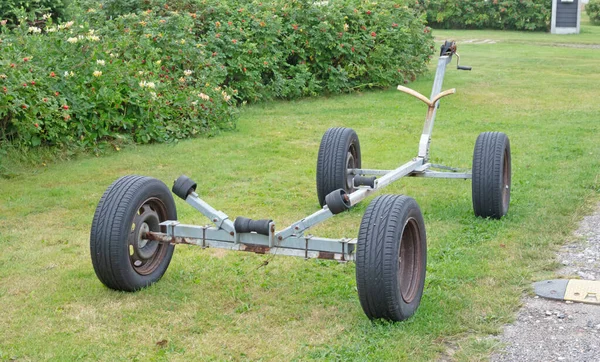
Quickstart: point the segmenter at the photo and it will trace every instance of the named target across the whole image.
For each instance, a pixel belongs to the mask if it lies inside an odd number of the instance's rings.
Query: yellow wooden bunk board
[[[553,280],[547,280],[534,283],[534,287],[535,293],[541,297],[552,299],[586,303],[595,304],[600,304],[600,281],[569,279],[557,279]]]

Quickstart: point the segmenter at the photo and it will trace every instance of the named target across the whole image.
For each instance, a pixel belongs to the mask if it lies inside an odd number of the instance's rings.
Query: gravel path
[[[600,305],[576,303],[543,299],[537,297],[526,297],[523,301],[524,305],[519,312],[515,322],[505,327],[503,335],[498,338],[505,346],[502,351],[492,356],[491,361],[579,361],[600,362]],[[575,240],[562,247],[557,258],[564,266],[558,271],[559,278],[569,278],[578,275],[581,279],[596,280],[600,279],[600,203],[595,212],[591,215],[584,218],[575,234]]]

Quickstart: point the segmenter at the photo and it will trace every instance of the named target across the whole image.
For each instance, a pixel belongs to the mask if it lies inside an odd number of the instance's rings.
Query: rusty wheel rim
[[[355,161],[354,162],[354,157],[351,152],[347,152],[346,169],[346,176],[347,174],[346,181],[346,190],[352,190],[353,188],[353,181],[354,175],[349,172],[350,169],[354,169]]]
[[[510,168],[508,151],[509,150],[505,149],[503,157],[503,161],[502,190],[502,200],[503,212],[507,212],[509,202],[510,196]]]
[[[145,233],[149,231],[156,232],[161,232],[160,222],[167,220],[167,214],[166,207],[160,199],[156,198],[149,198],[142,202],[138,208],[133,219],[128,240],[129,258],[131,265],[136,272],[141,275],[148,275],[155,271],[161,263],[167,253],[168,244],[161,243],[145,239]]]
[[[398,282],[403,300],[407,303],[411,303],[417,295],[421,276],[422,262],[421,238],[417,221],[413,218],[409,218],[406,223],[403,230],[400,242],[398,264],[399,271],[398,276]]]
[[[355,175],[350,173],[349,170],[357,168],[357,154],[354,145],[351,145],[347,151],[346,164],[346,192],[351,193],[354,188],[353,180]]]

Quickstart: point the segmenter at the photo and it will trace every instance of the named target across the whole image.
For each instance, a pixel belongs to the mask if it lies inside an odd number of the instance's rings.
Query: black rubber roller
[[[354,186],[368,186],[372,188],[375,188],[375,183],[376,177],[374,176],[367,177],[365,176],[355,176],[353,180],[354,184]]]
[[[255,232],[258,234],[269,236],[269,224],[273,221],[269,219],[254,220],[249,218],[241,217],[237,217],[234,222],[234,227],[237,233],[244,233]]]
[[[181,175],[180,177],[175,180],[172,188],[172,192],[179,197],[184,200],[185,200],[190,193],[195,192],[197,185],[195,182],[185,175]]]
[[[335,215],[347,210],[351,208],[351,204],[350,199],[346,191],[342,189],[338,189],[328,194],[325,198],[325,202],[331,212]]]

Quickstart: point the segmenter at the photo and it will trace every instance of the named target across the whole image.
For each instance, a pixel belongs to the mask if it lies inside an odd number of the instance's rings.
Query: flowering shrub
[[[43,29],[24,23],[12,29],[0,24],[0,137],[26,146],[51,145],[61,146],[75,144],[88,148],[118,137],[127,137],[138,143],[167,141],[234,126],[236,102],[343,92],[370,87],[384,87],[413,80],[424,71],[433,51],[431,32],[413,10],[392,0],[384,0],[376,4],[353,0],[339,0],[329,5],[306,0],[228,1],[155,0],[112,2],[136,10],[136,4],[143,4],[145,10],[118,16],[124,9],[108,6],[112,1],[106,0],[106,7],[92,8],[77,15],[72,21],[58,24],[48,17]]]
[[[44,14],[52,14],[55,20],[56,19],[63,16],[66,7],[65,0],[2,0],[0,3],[0,19],[8,20],[7,21],[9,25],[14,25],[18,24],[18,19],[24,15],[29,15],[32,19],[40,18]]]
[[[592,22],[592,23],[596,24],[600,24],[600,0],[590,0],[588,4],[585,5],[585,9],[587,14]]]
[[[552,1],[548,0],[422,0],[415,0],[415,6],[426,11],[428,23],[434,27],[458,29],[481,29],[524,30],[546,31],[549,29],[552,9]]]
[[[189,12],[194,17],[194,31],[201,40],[202,48],[211,55],[215,61],[226,66],[222,71],[223,82],[239,90],[238,99],[253,101],[261,99],[288,98],[325,93],[336,93],[371,87],[384,87],[412,80],[426,69],[427,62],[432,52],[433,41],[429,30],[413,10],[397,1],[385,0],[376,3],[353,0],[340,0],[316,3],[312,0],[220,1],[208,0],[204,2],[151,0],[156,10],[173,9]]]
[[[68,22],[55,26],[50,18],[43,30],[23,24],[9,31],[6,26],[1,27],[0,63],[0,137],[27,146],[50,145],[63,146],[77,144],[86,148],[94,148],[99,141],[128,137],[137,143],[162,142],[233,126],[235,112],[230,95],[234,91],[217,83],[217,78],[210,68],[196,66],[210,61],[195,45],[195,37],[189,30],[193,24],[190,16],[171,16],[164,19],[149,14],[123,16],[111,21],[103,21],[98,28],[91,27],[85,22]]]

